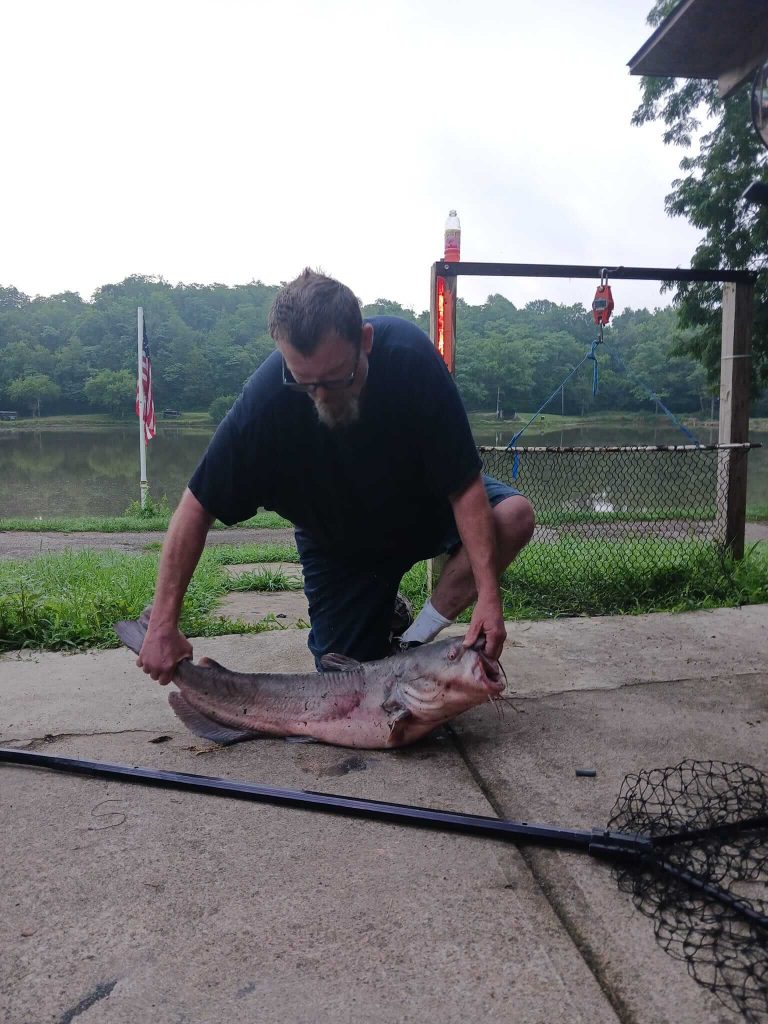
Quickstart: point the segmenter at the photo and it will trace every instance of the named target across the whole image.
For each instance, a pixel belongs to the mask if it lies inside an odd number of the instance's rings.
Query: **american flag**
[[[150,440],[156,435],[156,424],[152,388],[151,364],[148,337],[144,326],[143,335],[141,369],[141,379],[137,384],[136,415],[141,417],[140,396],[139,388],[143,382],[144,400],[144,415],[143,420],[145,442]]]

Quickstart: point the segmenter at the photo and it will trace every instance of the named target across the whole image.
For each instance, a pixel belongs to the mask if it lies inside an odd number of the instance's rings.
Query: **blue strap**
[[[576,374],[581,366],[589,359],[594,360],[593,379],[593,394],[597,395],[598,379],[598,366],[595,353],[597,347],[603,339],[599,337],[592,344],[590,350],[565,378],[561,383],[544,402],[528,421],[511,439],[505,449],[509,450],[516,447],[516,442],[524,432],[536,418],[562,390],[567,382]],[[516,481],[519,471],[519,454],[515,451],[512,468],[512,479]]]
[[[598,392],[599,373],[598,368],[598,363],[596,353],[597,346],[603,341],[599,338],[593,342],[589,353],[586,358],[594,361],[592,391],[593,396],[597,396]]]
[[[651,400],[655,401],[661,408],[668,417],[693,444],[699,447],[703,447],[702,443],[677,418],[665,405],[657,394],[650,389],[645,383],[634,375],[626,366],[618,352],[612,352],[612,356],[616,361],[626,376],[644,390]]]

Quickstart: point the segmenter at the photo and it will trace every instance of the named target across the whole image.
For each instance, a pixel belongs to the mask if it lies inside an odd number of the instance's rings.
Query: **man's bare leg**
[[[462,545],[447,561],[431,597],[414,623],[403,635],[402,640],[408,642],[424,642],[432,638],[476,600],[477,595],[473,573],[465,550]],[[524,496],[509,496],[491,509],[495,530],[496,543],[497,577],[501,575],[532,537],[534,526],[534,514],[530,503]]]
[[[524,496],[509,496],[492,509],[496,535],[497,577],[501,575],[532,537],[534,526],[534,513],[529,501]],[[444,567],[430,599],[433,606],[444,618],[452,620],[473,603],[477,595],[469,560],[462,545],[449,559]]]

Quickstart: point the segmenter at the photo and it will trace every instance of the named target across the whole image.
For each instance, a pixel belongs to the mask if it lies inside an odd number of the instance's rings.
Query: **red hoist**
[[[596,290],[592,305],[593,318],[598,328],[599,341],[602,342],[604,326],[608,324],[614,305],[611,289],[607,281],[607,269],[603,268],[600,283]]]

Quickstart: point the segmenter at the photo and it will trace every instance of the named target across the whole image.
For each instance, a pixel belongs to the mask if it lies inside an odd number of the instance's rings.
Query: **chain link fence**
[[[571,586],[570,614],[604,609],[595,606],[594,594],[602,582],[624,580],[628,587],[668,589],[684,585],[688,575],[702,571],[721,574],[726,548],[726,514],[729,473],[741,460],[746,460],[751,444],[693,446],[518,447],[513,449],[479,446],[485,472],[516,487],[533,503],[537,527],[532,541],[513,565],[515,580],[539,587],[556,581],[559,594]]]

